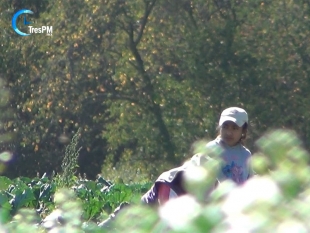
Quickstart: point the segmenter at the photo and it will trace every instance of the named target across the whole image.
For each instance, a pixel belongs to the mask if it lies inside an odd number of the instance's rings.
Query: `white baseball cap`
[[[219,126],[221,126],[224,122],[229,121],[231,121],[235,123],[240,127],[241,127],[245,124],[243,123],[248,123],[248,116],[247,112],[243,109],[238,107],[232,107],[225,109],[222,113],[219,122]]]

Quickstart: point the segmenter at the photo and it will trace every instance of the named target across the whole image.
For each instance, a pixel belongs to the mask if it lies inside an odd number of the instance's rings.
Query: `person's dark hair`
[[[243,145],[244,145],[244,141],[246,138],[247,137],[248,123],[244,123],[244,125],[242,127],[242,135],[240,139],[240,143]]]

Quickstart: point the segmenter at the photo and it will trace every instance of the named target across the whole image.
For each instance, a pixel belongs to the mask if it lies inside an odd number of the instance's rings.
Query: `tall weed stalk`
[[[78,166],[78,161],[79,153],[82,147],[78,147],[78,143],[81,136],[80,131],[81,133],[81,131],[80,127],[73,137],[71,141],[67,146],[65,151],[65,155],[61,165],[62,169],[62,174],[59,175],[61,176],[56,177],[55,181],[57,185],[58,188],[65,187],[70,187],[75,184],[74,183],[76,179],[76,173]]]

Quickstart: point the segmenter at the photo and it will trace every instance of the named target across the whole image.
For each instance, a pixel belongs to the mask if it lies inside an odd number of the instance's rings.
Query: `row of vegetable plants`
[[[79,177],[75,177],[74,185],[68,188],[74,192],[76,199],[80,201],[83,210],[82,219],[86,221],[90,221],[98,222],[103,220],[109,216],[121,203],[138,203],[142,194],[152,185],[150,183],[138,184],[113,183],[100,176],[95,180],[89,180]],[[56,207],[54,200],[54,196],[58,186],[57,178],[51,178],[44,175],[41,177],[30,178],[26,177],[19,177],[15,179],[10,179],[4,176],[0,176],[0,206],[2,213],[2,223],[6,223],[22,208],[30,208],[35,210],[42,220],[52,212]]]

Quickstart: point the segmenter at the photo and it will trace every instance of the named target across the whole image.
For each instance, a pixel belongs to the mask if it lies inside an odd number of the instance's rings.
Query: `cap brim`
[[[229,121],[233,122],[239,126],[240,127],[242,127],[243,124],[239,122],[236,122],[238,121],[234,118],[230,116],[223,116],[220,118],[219,125],[220,126],[222,126],[223,123],[227,121]]]

